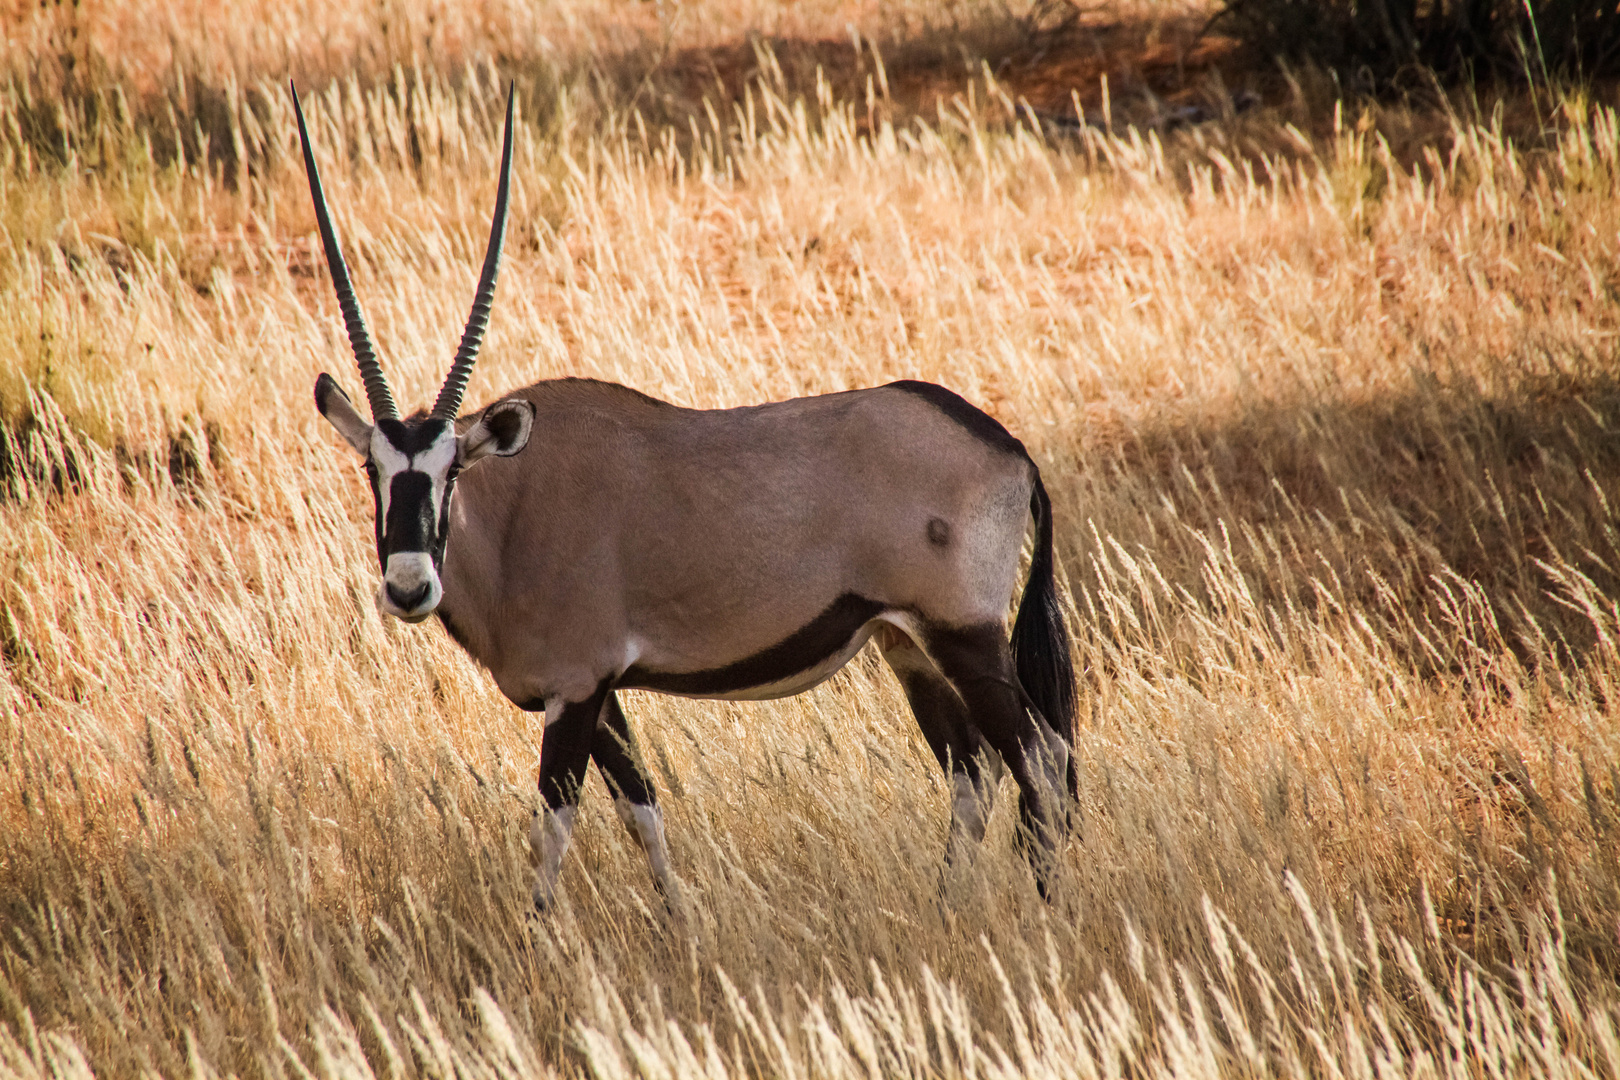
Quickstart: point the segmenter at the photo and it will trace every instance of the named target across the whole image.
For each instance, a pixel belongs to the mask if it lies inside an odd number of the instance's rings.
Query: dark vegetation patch
[[[1434,79],[1453,84],[1479,82],[1544,83],[1552,80],[1611,79],[1620,75],[1620,7],[1600,0],[1295,0],[1227,0],[1212,25],[1244,42],[1256,63],[1275,59],[1315,66],[1339,75],[1348,89],[1358,93],[1426,86]]]
[[[1463,66],[1479,80],[1453,78],[1444,62],[1407,58],[1386,65],[1332,52],[1336,10],[1385,24],[1375,8],[1406,3],[1422,26],[1454,9],[1491,12],[1496,36],[1519,34],[1527,8],[1510,0],[1415,6],[1417,0],[1233,0],[1215,19],[1052,1],[1025,6],[986,5],[970,18],[912,27],[877,38],[738,35],[719,44],[683,48],[651,22],[636,31],[632,11],[613,38],[627,44],[608,54],[558,52],[541,40],[478,52],[477,43],[419,53],[420,42],[384,26],[364,49],[285,57],[280,70],[226,71],[219,58],[191,55],[176,41],[168,67],[136,77],[98,49],[82,8],[63,5],[43,48],[14,60],[1,98],[17,121],[0,134],[0,156],[16,168],[76,169],[116,180],[173,167],[204,173],[230,192],[300,168],[289,148],[270,136],[290,77],[312,102],[337,81],[384,93],[401,110],[407,168],[420,168],[433,132],[417,122],[416,96],[479,79],[515,83],[525,121],[558,138],[565,122],[578,131],[620,126],[667,132],[679,147],[692,148],[711,130],[711,115],[728,128],[748,117],[747,100],[766,91],[786,100],[852,102],[858,128],[940,121],[957,106],[996,104],[984,120],[1036,124],[1057,139],[1086,128],[1167,132],[1214,121],[1227,128],[1241,114],[1260,109],[1318,139],[1333,135],[1337,102],[1368,118],[1403,168],[1421,163],[1427,148],[1447,154],[1459,119],[1494,117],[1518,146],[1553,145],[1566,123],[1525,80],[1614,75],[1615,15],[1591,7],[1598,33],[1573,36],[1592,57],[1556,63],[1545,53]],[[1234,159],[1292,158],[1302,151],[1271,121],[1222,142],[1222,154]],[[194,256],[182,269],[199,294],[207,295],[214,260]],[[1296,43],[1266,37],[1267,4]],[[130,248],[152,258],[153,236],[124,235]],[[1563,40],[1538,21],[1544,51]],[[1368,107],[1373,94],[1385,94],[1384,108]]]
[[[1602,644],[1583,600],[1620,595],[1620,545],[1609,522],[1620,495],[1620,384],[1614,378],[1548,374],[1501,393],[1464,378],[1448,385],[1423,377],[1408,392],[1378,399],[1247,403],[1216,419],[1167,415],[1090,449],[1114,458],[1121,491],[1141,492],[1142,542],[1165,572],[1185,576],[1170,582],[1215,611],[1224,606],[1199,573],[1208,562],[1189,529],[1225,542],[1221,557],[1242,573],[1260,612],[1299,612],[1330,621],[1355,612],[1375,621],[1379,637],[1398,652],[1400,661],[1429,676],[1477,676],[1473,657],[1453,651],[1458,640],[1495,641],[1527,670],[1580,664]],[[1085,543],[1070,558],[1070,580],[1101,603],[1092,558],[1110,559]],[[1204,669],[1209,658],[1176,654],[1176,641],[1167,640],[1165,663],[1184,674]],[[1484,694],[1502,691],[1500,682],[1479,687]],[[1136,612],[1144,625],[1152,623],[1144,606]]]
[[[98,458],[110,456],[127,492],[139,481],[166,483],[193,501],[198,500],[223,462],[225,450],[222,428],[214,421],[189,416],[155,444],[137,444],[120,439],[107,451],[90,436],[57,417],[43,417],[30,410],[10,421],[0,420],[0,504],[38,498],[53,499],[84,493]]]
[[[693,121],[705,128],[710,105],[728,123],[751,89],[767,87],[787,99],[815,99],[820,86],[836,100],[869,103],[861,122],[935,120],[942,106],[991,75],[1010,98],[1060,125],[1075,121],[1077,101],[1089,117],[1148,127],[1187,112],[1213,117],[1232,102],[1228,82],[1250,95],[1255,81],[1235,60],[1235,41],[1202,33],[1202,22],[1192,16],[1119,16],[1054,1],[1019,12],[989,4],[973,18],[910,28],[902,35],[877,39],[764,37],[740,33],[731,41],[707,47],[676,47],[651,26],[614,54],[559,55],[542,41],[493,54],[439,49],[426,62],[438,83],[458,89],[476,68],[516,82],[527,122],[554,129],[566,95],[571,123],[621,122],[633,110],[652,129],[668,126],[684,141]],[[284,149],[267,136],[272,109],[267,95],[283,93],[289,77],[312,99],[334,81],[353,79],[362,90],[385,87],[409,121],[423,63],[416,41],[382,35],[362,51],[290,57],[283,71],[224,71],[218,59],[187,55],[179,43],[166,70],[134,78],[116,58],[102,54],[88,28],[89,15],[75,5],[60,8],[45,46],[13,64],[9,104],[18,121],[7,137],[33,166],[114,172],[126,167],[129,146],[149,147],[152,166],[202,168],[232,191],[294,162],[279,161]],[[426,132],[409,123],[405,143],[419,163]]]

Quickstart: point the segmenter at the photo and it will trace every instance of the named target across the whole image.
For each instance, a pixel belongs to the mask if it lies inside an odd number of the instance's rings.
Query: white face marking
[[[553,898],[562,860],[570,841],[577,807],[565,806],[557,810],[543,809],[532,818],[530,833],[531,845],[537,860],[533,895],[536,906],[547,907]]]
[[[430,477],[432,502],[435,512],[435,529],[438,525],[437,515],[442,508],[444,491],[449,470],[456,460],[457,442],[453,428],[446,430],[428,449],[412,457],[412,467]]]
[[[457,442],[454,430],[449,428],[426,449],[414,455],[407,455],[396,448],[379,428],[373,428],[370,442],[370,460],[377,474],[378,514],[386,529],[394,478],[406,471],[417,471],[429,476],[431,504],[435,513],[434,536],[440,528],[438,517],[443,508],[444,493],[450,468],[456,462]],[[429,552],[396,552],[389,556],[378,595],[379,606],[385,613],[410,621],[417,621],[432,613],[442,597],[442,586]],[[426,596],[411,609],[403,609],[392,600],[390,589],[404,596],[414,595],[424,584],[428,586]]]
[[[392,478],[410,467],[410,458],[396,449],[379,428],[374,428],[371,435],[370,459],[377,472],[379,502],[378,513],[381,521],[386,522],[388,513]]]

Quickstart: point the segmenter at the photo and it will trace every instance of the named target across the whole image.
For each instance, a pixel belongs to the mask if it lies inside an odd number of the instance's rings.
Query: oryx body
[[[455,419],[492,296],[507,203],[511,108],[490,252],[460,353],[431,416],[401,421],[376,362],[330,225],[306,137],[306,161],[327,254],[377,422],[368,424],[326,375],[316,385],[318,408],[366,459],[374,490],[383,610],[412,621],[434,613],[516,705],[546,714],[539,782],[546,809],[534,821],[538,903],[551,897],[588,761],[596,759],[666,892],[674,887],[654,792],[614,692],[630,687],[705,698],[766,698],[798,693],[829,677],[874,636],[902,684],[925,736],[955,785],[952,846],[981,837],[998,758],[1019,783],[1024,823],[1048,851],[1059,816],[1073,709],[1073,678],[1054,580],[1050,506],[1038,472],[1021,443],[991,418],[941,386],[915,382],[727,410],[683,409],[614,384],[580,379],[541,381],[459,421]],[[1031,514],[1037,531],[1030,577],[1009,642],[1003,618],[1016,591],[1020,548]]]

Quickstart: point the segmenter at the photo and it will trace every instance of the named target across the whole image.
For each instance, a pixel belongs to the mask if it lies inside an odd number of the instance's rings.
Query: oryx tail
[[[1012,646],[1018,680],[1036,708],[1072,750],[1074,744],[1076,703],[1075,680],[1069,642],[1056,583],[1053,550],[1053,522],[1050,499],[1037,472],[1029,504],[1036,528],[1035,547],[1028,578],[1012,632]],[[1077,775],[1074,755],[1070,753],[1067,782],[1070,792],[1077,792]]]

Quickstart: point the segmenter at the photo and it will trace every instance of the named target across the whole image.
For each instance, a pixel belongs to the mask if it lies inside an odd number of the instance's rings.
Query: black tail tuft
[[[1037,472],[1031,499],[1031,511],[1037,528],[1036,543],[1028,579],[1012,632],[1012,646],[1017,676],[1026,693],[1055,731],[1073,748],[1075,736],[1076,686],[1069,642],[1056,585],[1053,552],[1053,522],[1049,497]],[[1076,791],[1077,774],[1075,759],[1071,752],[1067,782],[1072,793]]]

